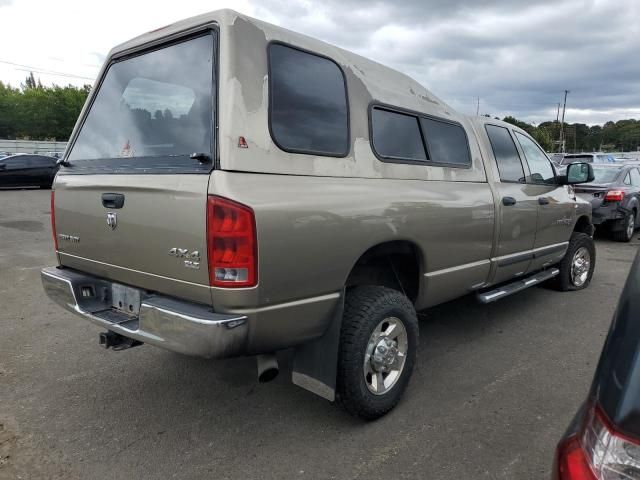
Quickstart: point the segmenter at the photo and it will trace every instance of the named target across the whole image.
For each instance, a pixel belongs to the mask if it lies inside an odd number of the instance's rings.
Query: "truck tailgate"
[[[57,177],[55,188],[55,218],[60,264],[124,283],[202,302],[210,302],[206,253],[206,204],[209,175],[61,175]],[[115,196],[125,200],[120,208],[107,201]]]

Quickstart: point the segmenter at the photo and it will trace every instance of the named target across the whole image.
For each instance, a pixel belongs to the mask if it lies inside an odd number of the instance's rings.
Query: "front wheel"
[[[594,241],[589,235],[582,233],[574,232],[571,236],[567,250],[564,257],[557,267],[560,271],[558,275],[551,280],[551,285],[558,290],[563,291],[572,291],[584,289],[588,286],[591,280],[595,266],[596,254]]]
[[[415,361],[418,342],[418,322],[415,310],[410,300],[400,292],[385,287],[371,286],[354,287],[347,293],[340,342],[337,383],[338,391],[337,399],[350,414],[364,419],[371,420],[382,416],[394,408],[399,401],[410,379]]]

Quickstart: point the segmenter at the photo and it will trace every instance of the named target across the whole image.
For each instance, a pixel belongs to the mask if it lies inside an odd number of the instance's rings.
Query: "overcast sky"
[[[356,52],[407,73],[462,112],[472,114],[476,111],[476,99],[480,97],[480,112],[502,117],[509,114],[532,123],[554,119],[565,88],[569,90],[566,121],[592,124],[625,118],[640,118],[640,0],[418,0],[381,1],[363,0],[57,0],[0,0],[0,79],[17,87],[31,69],[46,84],[91,83],[110,48],[124,40],[183,18],[219,8],[230,8],[326,41]]]

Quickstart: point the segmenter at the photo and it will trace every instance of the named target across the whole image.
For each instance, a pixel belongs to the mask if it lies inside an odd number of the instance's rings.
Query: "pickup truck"
[[[397,404],[409,381],[416,359],[419,328],[416,311],[468,294],[476,294],[481,302],[491,302],[548,280],[560,290],[578,290],[588,286],[596,263],[590,205],[574,195],[572,184],[593,180],[591,165],[574,162],[560,176],[536,142],[523,130],[495,119],[463,116],[407,75],[328,44],[224,9],[188,19],[135,38],[111,50],[75,127],[51,193],[51,217],[58,265],[42,269],[45,293],[64,308],[105,329],[99,338],[102,346],[120,351],[143,343],[194,356],[210,358],[256,355],[259,380],[266,381],[278,374],[277,351],[290,354],[292,382],[332,401],[337,400],[352,414],[369,420],[384,415]]]

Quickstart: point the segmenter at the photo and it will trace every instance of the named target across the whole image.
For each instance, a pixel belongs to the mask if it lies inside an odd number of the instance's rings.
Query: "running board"
[[[550,269],[541,271],[529,277],[518,280],[489,291],[478,293],[477,296],[478,300],[482,303],[490,303],[523,290],[532,286],[539,284],[556,276],[560,273],[557,268],[552,268]]]

